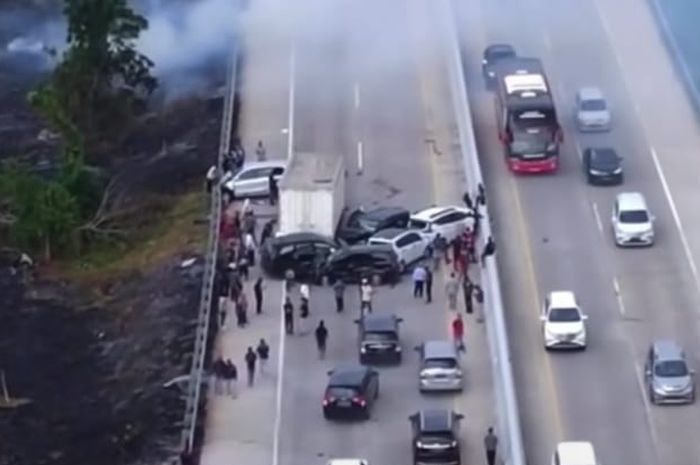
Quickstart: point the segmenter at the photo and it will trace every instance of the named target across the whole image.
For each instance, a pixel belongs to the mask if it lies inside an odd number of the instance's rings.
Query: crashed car
[[[365,241],[377,232],[384,229],[393,228],[405,228],[409,222],[410,213],[407,209],[400,207],[380,207],[366,211],[359,209],[351,211],[347,210],[343,213],[336,233],[336,237],[344,242],[351,244]]]

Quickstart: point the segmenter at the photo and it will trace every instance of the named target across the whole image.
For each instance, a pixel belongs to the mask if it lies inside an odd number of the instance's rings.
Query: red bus
[[[540,60],[532,58],[513,58],[498,63],[496,72],[498,84],[496,96],[496,113],[498,120],[499,138],[503,144],[506,160],[510,169],[517,173],[543,173],[556,171],[559,163],[559,150],[563,137],[561,128],[558,122],[554,103],[546,76]]]

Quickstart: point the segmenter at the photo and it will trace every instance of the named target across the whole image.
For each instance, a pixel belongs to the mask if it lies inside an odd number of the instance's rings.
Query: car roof
[[[389,228],[378,231],[370,238],[393,240],[407,232],[411,232],[415,233],[415,231],[413,230],[401,228]]]
[[[439,217],[451,212],[456,211],[465,211],[466,209],[461,207],[453,206],[433,206],[422,210],[415,212],[411,215],[411,218],[424,221],[432,221]]]
[[[336,459],[330,459],[327,463],[327,465],[368,465],[367,459],[351,458],[338,458]]]
[[[332,372],[328,383],[329,386],[357,386],[361,385],[364,378],[368,371],[368,368],[363,366],[356,366],[351,365],[347,366],[336,367]]]
[[[592,445],[590,442],[580,441],[570,442],[562,442],[557,445],[557,452],[559,456],[559,462],[563,465],[596,465],[595,453]]]
[[[284,245],[307,242],[323,242],[328,244],[337,246],[337,243],[332,238],[311,232],[296,232],[298,233],[293,233],[277,236],[271,239],[272,243],[276,245]]]
[[[578,306],[576,302],[575,294],[570,291],[553,291],[549,293],[549,304],[550,308],[577,308]]]
[[[616,195],[618,205],[621,210],[646,210],[646,202],[643,195],[638,192],[623,192]]]
[[[432,409],[428,410],[423,410],[419,412],[419,431],[428,433],[433,432],[439,432],[450,431],[452,428],[453,418],[453,414],[451,411],[442,409]]]
[[[398,320],[395,314],[367,314],[362,319],[362,325],[365,332],[374,332],[395,331],[398,324]]]
[[[437,358],[448,357],[452,357],[456,356],[456,351],[454,343],[450,341],[444,340],[431,340],[429,341],[425,341],[423,345],[423,354],[428,356]]]
[[[657,360],[676,360],[684,358],[684,352],[680,345],[673,341],[666,339],[658,340],[653,343],[654,348],[655,356]]]
[[[364,212],[364,216],[371,219],[377,220],[381,220],[389,217],[403,215],[407,215],[411,213],[405,208],[401,207],[383,206],[385,207],[378,207]]]
[[[264,161],[256,161],[248,162],[244,163],[243,167],[242,167],[241,171],[258,168],[277,167],[286,167],[288,163],[284,160],[268,160]]]
[[[592,100],[605,99],[604,95],[601,90],[597,87],[591,86],[586,86],[588,87],[583,87],[578,90],[578,97],[582,100]]]

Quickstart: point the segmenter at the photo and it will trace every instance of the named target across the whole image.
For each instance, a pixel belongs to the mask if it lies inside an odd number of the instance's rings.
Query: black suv
[[[516,51],[511,45],[505,44],[491,44],[483,51],[482,66],[482,72],[487,88],[492,88],[496,80],[495,64],[501,61],[517,57],[516,56]]]
[[[373,279],[377,276],[381,283],[393,283],[397,282],[401,274],[398,260],[392,248],[384,245],[354,245],[338,250],[328,257],[324,272],[331,283],[339,279],[347,283],[358,283],[363,278]]]
[[[355,320],[359,330],[359,359],[361,364],[366,364],[386,362],[401,363],[402,355],[399,337],[399,323],[404,320],[394,315],[368,314],[359,319]]]
[[[414,465],[429,463],[435,463],[455,465],[460,465],[461,461],[459,438],[459,422],[464,416],[449,410],[424,410],[414,414],[409,417],[412,426],[413,436],[413,455]]]
[[[346,210],[342,215],[336,235],[339,239],[350,244],[364,241],[377,232],[383,229],[392,228],[405,228],[409,222],[410,213],[407,209],[400,207],[380,207],[366,211],[360,209],[352,211]]]
[[[276,277],[283,277],[286,270],[293,269],[296,280],[317,282],[321,272],[329,255],[341,247],[333,239],[313,233],[302,232],[289,234],[272,238],[266,241],[261,251],[261,264],[264,270],[269,274]]]
[[[363,366],[340,367],[328,372],[329,378],[322,403],[324,417],[328,419],[337,418],[358,417],[369,420],[370,411],[379,395],[379,375],[375,370]]]
[[[622,183],[624,177],[622,165],[622,158],[618,156],[615,150],[611,148],[586,148],[583,153],[583,163],[586,176],[589,184],[603,184],[616,185]]]

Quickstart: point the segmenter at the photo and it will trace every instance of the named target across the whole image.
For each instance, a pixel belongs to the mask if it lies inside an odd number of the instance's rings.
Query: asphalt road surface
[[[692,206],[700,194],[697,121],[670,61],[645,1],[548,0],[464,0],[456,3],[460,18],[472,111],[496,229],[518,391],[529,463],[547,463],[558,440],[592,440],[601,463],[692,464],[700,454],[700,443],[696,439],[700,424],[700,406],[657,407],[649,404],[642,379],[643,359],[651,339],[669,336],[684,345],[692,363],[697,364],[700,349],[698,319],[700,304],[696,264],[700,259],[697,207]],[[552,176],[516,177],[507,171],[497,139],[492,95],[484,90],[480,72],[481,51],[488,43],[511,42],[521,55],[541,57],[549,75],[565,136],[560,172]],[[544,293],[558,289],[574,290],[589,317],[589,348],[584,353],[545,354],[538,317]],[[622,250],[614,247],[610,225],[610,213],[615,193],[625,190],[642,191],[656,217],[657,244],[651,249]],[[572,102],[577,87],[596,84],[607,94],[613,111],[613,130],[608,134],[582,135],[574,129]],[[585,146],[612,146],[625,158],[626,184],[618,188],[589,187],[584,182],[579,154]]]

